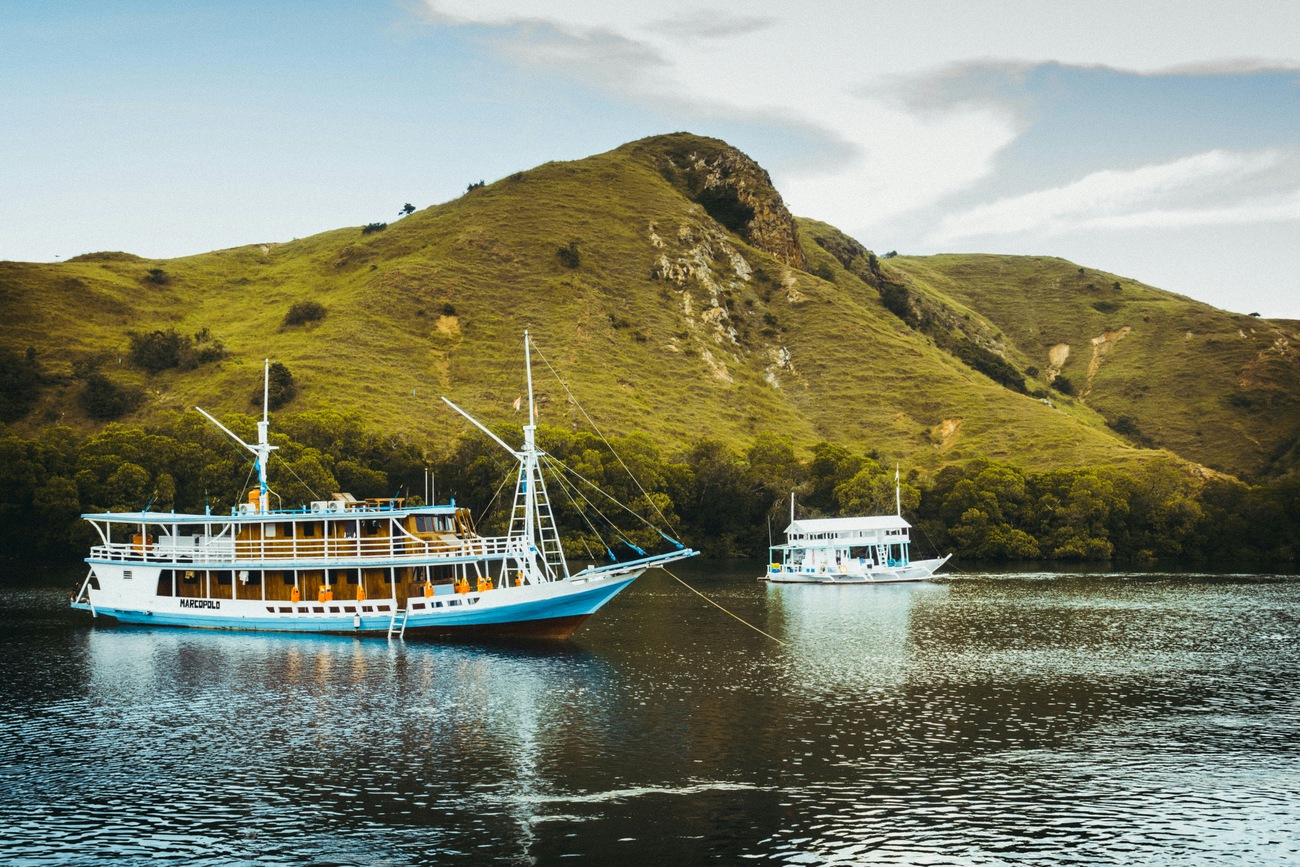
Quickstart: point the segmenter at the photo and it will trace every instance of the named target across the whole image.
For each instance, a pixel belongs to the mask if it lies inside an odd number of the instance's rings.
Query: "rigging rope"
[[[663,522],[674,535],[679,535],[677,530],[663,513],[622,459],[599,428],[591,418],[543,353],[534,343],[532,347],[562,387],[571,400],[607,447],[631,479],[642,495],[655,511]]]
[[[755,631],[783,646],[787,646],[787,642],[775,637],[750,623],[696,589],[665,567],[661,567],[665,573],[676,580],[689,590],[711,604]]]

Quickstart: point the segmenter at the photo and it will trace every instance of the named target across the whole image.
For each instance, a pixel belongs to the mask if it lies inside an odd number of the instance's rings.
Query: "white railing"
[[[458,561],[478,559],[498,559],[525,554],[526,541],[517,537],[485,537],[451,542],[420,540],[409,537],[385,537],[372,539],[352,538],[229,540],[222,540],[221,544],[195,545],[175,544],[168,538],[146,545],[133,542],[94,546],[89,557],[96,560],[171,563],[205,563],[280,566],[305,563],[319,563],[331,565],[364,565],[370,563],[404,563],[430,561]]]

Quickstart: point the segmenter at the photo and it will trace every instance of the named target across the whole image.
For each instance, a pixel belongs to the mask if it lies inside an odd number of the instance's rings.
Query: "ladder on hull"
[[[397,608],[393,613],[387,635],[388,640],[392,640],[395,636],[400,639],[404,640],[404,635],[408,613],[408,609],[402,608]]]

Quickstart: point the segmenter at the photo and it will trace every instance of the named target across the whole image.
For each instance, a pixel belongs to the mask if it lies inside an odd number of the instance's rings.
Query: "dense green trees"
[[[915,524],[918,555],[930,546],[966,560],[1145,560],[1166,559],[1294,562],[1300,552],[1300,476],[1291,475],[1253,487],[1227,477],[1198,478],[1172,459],[1135,468],[1087,468],[1035,472],[985,459],[945,468],[923,482],[911,471],[901,485],[902,512]],[[763,556],[770,539],[780,540],[788,520],[790,492],[796,492],[799,516],[888,513],[895,509],[894,468],[874,454],[864,455],[824,442],[802,459],[789,439],[764,433],[741,453],[718,441],[701,440],[680,454],[666,453],[644,433],[605,441],[595,434],[542,427],[538,439],[555,468],[546,485],[571,556],[579,559],[629,556],[668,545],[661,531],[712,556]],[[78,558],[91,540],[81,512],[149,509],[228,512],[255,482],[251,456],[197,414],[178,414],[146,427],[111,424],[84,440],[66,428],[52,428],[31,439],[0,431],[0,555]],[[505,532],[511,512],[515,464],[498,446],[477,435],[461,437],[444,453],[429,457],[411,441],[369,430],[360,415],[321,410],[277,417],[270,477],[274,505],[291,509],[344,490],[360,497],[423,495],[426,467],[433,470],[439,502],[452,498],[471,508],[484,532]],[[256,418],[238,414],[223,421],[248,442],[255,438]],[[517,440],[518,431],[501,430],[506,442]]]

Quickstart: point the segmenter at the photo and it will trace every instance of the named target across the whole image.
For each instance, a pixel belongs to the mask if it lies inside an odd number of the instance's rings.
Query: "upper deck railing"
[[[165,537],[147,542],[137,541],[94,546],[88,559],[105,561],[227,565],[251,567],[291,568],[309,566],[359,566],[381,563],[411,564],[426,561],[454,562],[477,559],[496,559],[525,555],[527,542],[521,537],[476,537],[468,539],[423,540],[405,536],[390,536],[374,538],[340,537],[241,540],[196,536]]]

